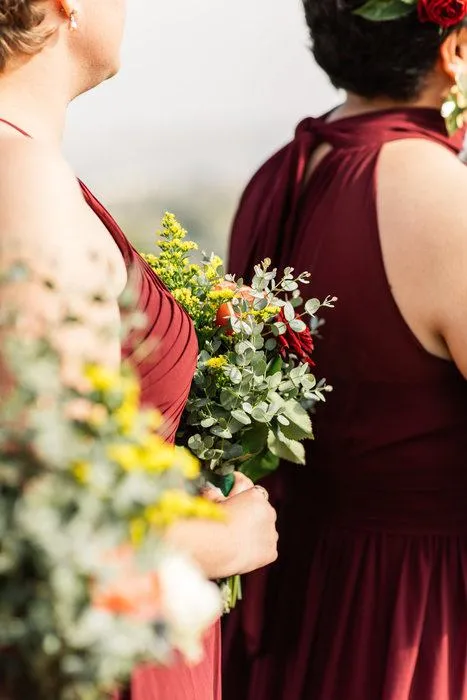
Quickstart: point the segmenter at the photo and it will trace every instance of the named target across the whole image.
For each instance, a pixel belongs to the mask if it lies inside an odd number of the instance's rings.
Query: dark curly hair
[[[424,88],[427,77],[435,66],[440,46],[446,36],[446,31],[442,36],[437,25],[420,22],[416,11],[403,18],[392,21],[372,22],[355,15],[353,11],[364,4],[362,0],[303,0],[306,18],[310,32],[314,57],[321,68],[326,72],[334,86],[367,98],[386,97],[399,101],[407,101],[416,98]]]

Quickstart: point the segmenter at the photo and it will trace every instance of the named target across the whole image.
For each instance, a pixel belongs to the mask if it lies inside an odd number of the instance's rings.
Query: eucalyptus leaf
[[[287,330],[287,327],[285,323],[279,321],[272,324],[272,331],[275,336],[279,336],[285,334]]]
[[[287,292],[292,292],[298,289],[298,283],[292,280],[284,280],[281,284],[282,289]]]
[[[276,372],[276,373],[268,377],[268,385],[271,390],[273,390],[277,389],[280,385],[282,381],[282,375],[280,372]]]
[[[261,350],[264,346],[264,339],[261,335],[257,334],[252,337],[252,342],[254,346],[255,350]]]
[[[263,450],[267,443],[268,429],[266,425],[257,423],[245,432],[242,437],[242,443],[245,454],[255,454]]]
[[[239,422],[244,425],[250,425],[252,421],[251,420],[250,416],[242,410],[238,409],[233,411],[232,412],[231,414],[233,418]]]
[[[242,380],[242,374],[238,368],[234,367],[230,370],[229,374],[229,378],[232,382],[234,384],[240,384]]]
[[[253,308],[258,311],[260,311],[266,308],[268,304],[268,303],[267,299],[263,296],[260,297],[255,299],[253,303]]]
[[[303,444],[297,441],[288,439],[279,429],[276,433],[270,431],[268,435],[268,446],[272,454],[281,459],[283,459],[293,463],[305,465],[305,450]]]
[[[313,434],[312,429],[309,431],[305,431],[303,430],[295,424],[290,422],[290,420],[284,415],[278,416],[278,420],[281,425],[281,430],[284,436],[289,439],[293,440],[300,441],[307,439],[313,439]],[[284,423],[281,419],[285,419],[288,423]]]
[[[267,423],[268,421],[268,417],[266,412],[263,408],[259,407],[254,407],[252,411],[251,415],[253,419],[254,420],[260,423]]]
[[[306,330],[307,326],[306,325],[302,320],[298,319],[294,319],[290,321],[290,328],[294,331],[298,333],[300,333]]]
[[[237,399],[235,395],[231,390],[223,389],[220,394],[220,400],[222,408],[230,412],[237,402]]]
[[[298,402],[294,400],[289,400],[284,405],[284,413],[295,426],[302,431],[305,437],[312,435],[312,426],[310,416]]]
[[[263,376],[266,374],[267,364],[265,358],[260,355],[255,355],[252,360],[251,365],[256,376]]]
[[[265,451],[252,457],[241,465],[241,471],[254,482],[257,482],[277,469],[280,461],[278,457],[272,454],[267,448]]]
[[[311,316],[315,315],[318,310],[320,309],[321,305],[320,301],[316,298],[313,298],[308,300],[305,304],[305,311]]]
[[[290,302],[286,302],[286,303],[283,309],[286,320],[289,322],[293,321],[295,318],[295,312],[294,308]]]
[[[313,389],[316,385],[316,379],[314,375],[310,373],[306,373],[300,380],[302,385],[305,390],[309,390]]]
[[[211,433],[216,436],[225,439],[231,439],[232,435],[231,431],[227,428],[223,428],[220,426],[215,426],[211,428]]]
[[[203,419],[200,423],[201,427],[205,428],[209,428],[217,423],[216,419],[212,417],[210,417]]]

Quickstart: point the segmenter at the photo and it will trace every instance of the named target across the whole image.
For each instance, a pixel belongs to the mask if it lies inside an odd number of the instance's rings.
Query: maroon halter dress
[[[230,270],[248,278],[254,264],[268,255],[277,266],[312,271],[311,295],[323,298],[330,293],[340,298],[335,310],[327,312],[315,356],[319,376],[326,376],[335,389],[327,404],[318,407],[315,423],[316,441],[308,444],[306,467],[284,464],[266,483],[278,510],[280,560],[273,566],[245,578],[243,602],[226,622],[224,644],[224,700],[467,700],[467,382],[453,364],[426,353],[406,324],[393,298],[385,272],[379,238],[376,204],[378,154],[386,142],[422,137],[458,152],[462,139],[448,141],[442,119],[434,110],[401,108],[326,123],[326,119],[307,119],[299,125],[294,141],[269,160],[254,177],[243,196],[232,232]],[[316,147],[324,142],[333,146],[304,185],[307,163]],[[467,206],[467,193],[453,195],[452,206]]]
[[[198,347],[194,328],[188,316],[172,297],[167,289],[129,242],[115,221],[84,184],[80,183],[85,200],[102,222],[115,241],[124,259],[131,281],[131,289],[136,292],[135,309],[145,314],[146,326],[128,341],[122,349],[122,356],[132,363],[140,377],[143,404],[157,408],[162,412],[169,426],[168,440],[173,441],[188,395],[195,369]],[[115,696],[115,700],[209,700],[220,700],[220,630],[216,624],[205,637],[205,659],[197,666],[187,666],[180,657],[171,668],[154,667],[149,665],[136,669],[132,679],[131,688]],[[25,131],[5,120],[0,120],[28,137]]]

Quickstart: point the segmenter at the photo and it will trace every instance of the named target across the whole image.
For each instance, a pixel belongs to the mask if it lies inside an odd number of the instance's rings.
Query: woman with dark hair
[[[457,86],[467,68],[467,30],[463,28],[467,2],[460,0],[373,0],[366,4],[333,0],[304,0],[316,60],[337,87],[347,90],[346,102],[330,114],[300,123],[293,141],[259,169],[243,196],[231,236],[230,270],[248,276],[253,263],[268,255],[278,267],[289,265],[312,271],[311,293],[319,297],[334,293],[340,301],[327,317],[314,353],[319,371],[336,389],[315,416],[316,440],[309,445],[306,469],[284,464],[267,484],[278,511],[280,540],[278,564],[246,577],[244,601],[225,624],[224,700],[467,700],[467,170],[458,158],[463,132],[449,139],[440,110],[451,114],[451,124],[462,109]]]

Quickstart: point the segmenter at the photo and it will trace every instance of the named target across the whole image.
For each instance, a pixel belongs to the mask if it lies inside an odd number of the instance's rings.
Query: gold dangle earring
[[[467,109],[467,76],[459,65],[454,65],[454,77],[455,81],[449,92],[447,97],[441,108],[441,116],[445,119],[447,131],[450,136],[454,134],[457,130],[464,127],[466,120],[465,113]]]

